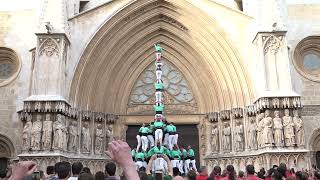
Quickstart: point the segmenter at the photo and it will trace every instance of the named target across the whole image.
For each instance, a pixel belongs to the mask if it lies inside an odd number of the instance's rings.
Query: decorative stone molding
[[[231,111],[229,110],[224,110],[220,112],[219,111],[219,116],[221,120],[229,120],[231,116]]]
[[[282,42],[283,36],[280,36],[271,35],[267,36],[263,36],[262,38],[265,44],[264,47],[264,52],[265,54],[270,53],[276,54],[281,47],[282,46]]]
[[[0,58],[1,56],[0,63],[0,87],[4,86],[12,82],[18,75],[20,71],[21,67],[21,62],[18,56],[15,51],[9,48],[4,47],[0,47]]]
[[[39,50],[39,54],[40,56],[44,54],[49,57],[53,55],[59,56],[60,50],[59,46],[60,38],[53,38],[47,37],[49,38],[39,38],[39,44],[40,42]]]

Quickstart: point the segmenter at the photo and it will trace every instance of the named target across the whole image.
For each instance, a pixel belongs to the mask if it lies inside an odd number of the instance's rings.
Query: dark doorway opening
[[[5,172],[6,172],[8,164],[8,159],[6,158],[0,158],[0,173]]]
[[[179,146],[183,146],[185,149],[189,144],[194,149],[196,156],[196,164],[198,168],[200,163],[199,160],[199,140],[198,129],[196,125],[194,124],[192,125],[176,125],[179,136],[178,143]],[[132,148],[137,146],[136,136],[138,132],[138,131],[141,126],[135,125],[129,125],[126,134],[126,140],[127,142],[130,146]]]
[[[316,163],[318,169],[320,166],[320,151],[317,151],[316,154]]]

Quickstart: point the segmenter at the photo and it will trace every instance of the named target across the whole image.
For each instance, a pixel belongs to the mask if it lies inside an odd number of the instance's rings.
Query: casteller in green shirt
[[[162,51],[162,46],[161,48],[160,44],[157,44],[153,46],[155,47],[156,51],[161,53]]]
[[[194,157],[195,156],[194,151],[193,149],[189,149],[188,152],[188,157]]]
[[[159,111],[163,112],[164,108],[164,106],[162,103],[160,106],[154,105],[154,109],[156,112]]]
[[[137,162],[138,159],[142,159],[144,162],[145,157],[145,154],[141,152],[139,152],[135,155],[135,159]]]
[[[180,156],[181,152],[178,150],[172,150],[171,153],[171,158],[176,158],[174,159],[178,158],[180,161]]]
[[[164,125],[165,124],[161,121],[158,121],[154,122],[154,127],[157,128],[162,128]]]
[[[163,90],[163,83],[161,82],[159,83],[155,83],[155,89],[158,90]]]

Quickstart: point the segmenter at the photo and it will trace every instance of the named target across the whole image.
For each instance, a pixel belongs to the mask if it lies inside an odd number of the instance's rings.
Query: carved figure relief
[[[273,118],[273,122],[274,136],[275,145],[278,146],[282,146],[284,145],[283,130],[282,120],[279,116],[279,111],[275,110],[277,111],[274,111],[275,118]]]
[[[31,132],[31,148],[34,150],[40,150],[41,137],[42,127],[41,115],[37,113],[36,120],[37,121],[33,122]]]
[[[97,126],[95,136],[95,154],[102,154],[103,146],[104,133],[103,132],[102,125],[100,122]]]
[[[281,42],[280,39],[279,39],[276,37],[272,35],[273,36],[270,36],[267,40],[265,44],[264,51],[266,53],[270,52],[271,53],[275,53],[279,50],[281,46]]]
[[[257,147],[257,125],[255,120],[254,117],[249,117],[248,135],[248,148],[251,149],[256,149]]]
[[[70,123],[68,133],[69,131],[68,146],[68,150],[71,151],[75,151],[77,149],[78,135],[78,128],[77,121],[71,121]]]
[[[108,125],[106,129],[106,140],[107,144],[113,140],[113,130],[112,125]],[[107,149],[107,146],[106,147]]]
[[[54,134],[53,149],[60,150],[64,150],[66,142],[66,128],[64,120],[64,116],[60,114],[57,115],[57,119],[54,123],[53,126],[54,130]]]
[[[211,132],[211,148],[212,152],[216,152],[219,151],[219,132],[218,127],[215,123],[215,125],[213,125]]]
[[[90,152],[91,143],[91,139],[89,126],[89,122],[85,121],[83,122],[82,133],[82,148],[83,152]]]
[[[298,110],[294,110],[293,113],[294,116],[293,119],[295,131],[296,140],[296,144],[299,146],[304,146],[305,144],[305,139],[303,125],[302,119],[299,117]]]
[[[258,122],[257,131],[257,138],[258,148],[261,148],[263,144],[263,121],[264,113],[259,113],[261,114],[257,114],[256,119],[257,124]]]
[[[28,113],[27,115],[26,122],[23,129],[22,134],[22,146],[23,150],[29,150],[30,146],[31,133],[32,125],[32,115]]]
[[[44,150],[50,150],[51,148],[52,137],[53,127],[53,123],[51,119],[51,115],[50,114],[46,114],[45,121],[43,123],[43,134],[42,143],[43,143],[42,145]]]
[[[293,146],[295,143],[294,125],[292,118],[289,114],[289,109],[285,109],[284,114],[285,112],[285,116],[283,118],[284,135],[285,139],[285,145],[288,146]]]
[[[227,151],[230,151],[231,149],[231,129],[229,125],[229,123],[225,123],[224,125],[223,134],[223,149]]]
[[[236,151],[239,151],[243,150],[244,145],[243,142],[244,142],[243,135],[244,131],[243,133],[243,126],[241,122],[239,121],[237,121],[236,124],[234,131],[235,148]]]
[[[263,123],[263,141],[265,145],[269,145],[274,144],[273,133],[272,129],[273,127],[273,121],[271,117],[270,116],[270,112],[271,111],[267,110],[265,112],[265,117],[262,119]]]

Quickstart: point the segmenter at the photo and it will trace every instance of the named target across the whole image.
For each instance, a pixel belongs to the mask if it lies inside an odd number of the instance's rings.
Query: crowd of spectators
[[[156,155],[152,156],[148,164],[147,168],[141,168],[137,171],[134,163],[131,157],[130,148],[126,142],[117,140],[110,143],[108,151],[106,153],[113,161],[106,164],[104,172],[99,171],[92,175],[90,168],[84,167],[81,162],[76,162],[72,164],[64,161],[56,163],[54,166],[48,166],[45,172],[41,171],[37,171],[37,163],[30,161],[22,161],[15,164],[11,172],[9,169],[7,173],[0,173],[0,180],[4,179],[7,180],[33,180],[37,179],[44,180],[119,180],[123,179],[130,180],[173,180],[251,180],[320,180],[320,172],[314,168],[312,172],[304,171],[299,171],[295,172],[294,169],[288,169],[285,164],[275,165],[267,171],[262,167],[257,173],[253,165],[246,165],[246,172],[240,171],[237,173],[232,165],[228,165],[223,171],[219,166],[214,166],[212,171],[208,173],[207,167],[203,166],[198,169],[198,172],[191,170],[186,174],[182,175],[177,167],[172,167],[171,163],[168,163],[168,172],[165,174],[158,172],[151,174],[152,165],[154,160],[157,158]],[[123,173],[121,177],[116,176],[117,167],[116,164],[121,168]],[[164,159],[169,162],[171,160],[164,154]]]

